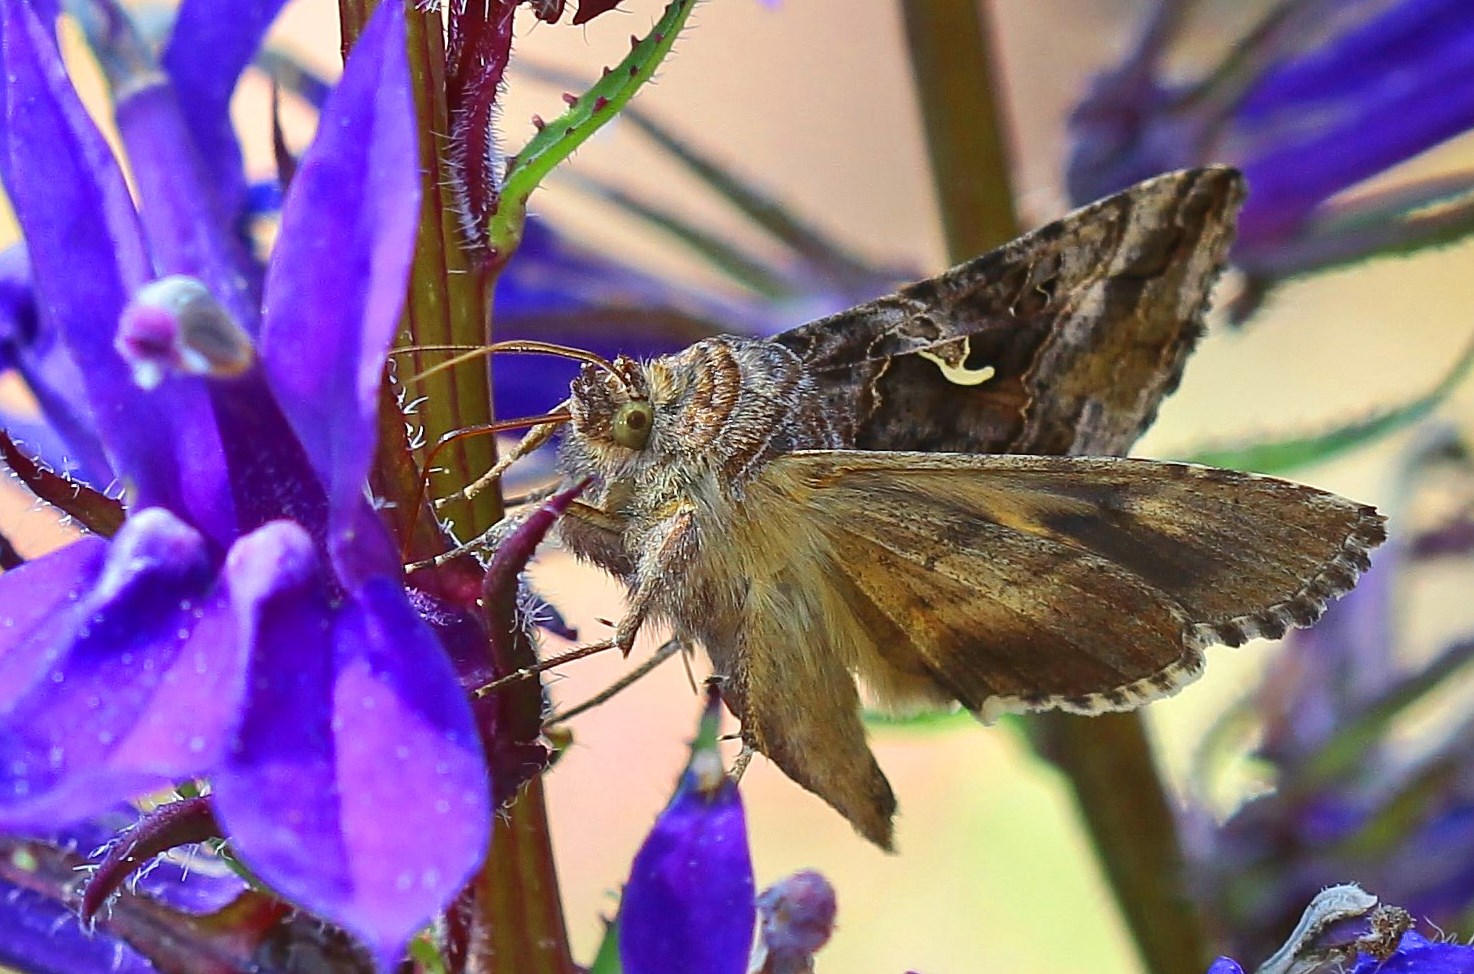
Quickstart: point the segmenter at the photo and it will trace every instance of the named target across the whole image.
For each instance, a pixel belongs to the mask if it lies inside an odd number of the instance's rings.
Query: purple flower
[[[673,797],[635,857],[622,902],[619,921],[619,953],[625,974],[744,974],[756,915],[754,881],[741,800],[735,782],[725,774],[717,746],[720,694],[712,686],[689,763]]]
[[[803,870],[790,875],[762,892],[756,902],[760,918],[760,942],[752,967],[761,974],[808,974],[814,970],[813,955],[827,943],[833,933],[837,908],[835,890],[824,876],[814,870]]]
[[[486,852],[490,816],[488,776],[470,709],[440,642],[410,606],[396,551],[363,489],[372,458],[383,358],[398,322],[416,230],[419,196],[414,119],[400,5],[386,1],[366,28],[292,185],[259,300],[225,196],[237,187],[231,166],[211,166],[163,77],[136,92],[119,121],[140,197],[137,211],[112,154],[76,98],[48,29],[27,0],[0,0],[0,53],[8,80],[0,133],[0,172],[28,246],[39,327],[55,334],[78,369],[104,461],[126,488],[130,516],[113,540],[91,536],[0,577],[0,826],[26,834],[97,813],[124,798],[197,777],[208,779],[217,816],[241,859],[277,892],[360,936],[384,966],[397,962],[407,940],[455,895]],[[144,288],[160,274],[185,276],[160,290]],[[272,4],[232,4],[262,14]],[[159,380],[141,389],[134,374]],[[232,20],[216,0],[215,19]]]
[[[1387,906],[1355,884],[1341,884],[1322,890],[1309,902],[1286,942],[1256,968],[1256,974],[1434,974],[1474,974],[1474,947],[1454,943],[1432,942],[1411,930],[1414,918],[1400,907]],[[1209,968],[1208,974],[1244,974],[1244,968],[1234,959],[1220,956]]]
[[[1398,252],[1441,243],[1474,229],[1474,209],[1467,200],[1474,187],[1467,177],[1412,182],[1348,203],[1341,193],[1474,126],[1474,15],[1462,0],[1399,0],[1393,4],[1280,1],[1231,51],[1229,60],[1194,83],[1165,81],[1167,51],[1182,32],[1192,0],[1160,0],[1132,53],[1118,66],[1099,76],[1070,119],[1074,146],[1066,172],[1070,193],[1078,203],[1097,198],[1160,171],[1209,163],[1231,163],[1244,169],[1250,192],[1241,217],[1234,259],[1252,278],[1239,316],[1277,279],[1386,252]]]

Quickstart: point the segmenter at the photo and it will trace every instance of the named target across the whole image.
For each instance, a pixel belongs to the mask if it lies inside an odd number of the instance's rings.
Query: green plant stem
[[[1185,865],[1171,799],[1159,775],[1149,734],[1140,712],[1084,717],[1059,713],[1038,714],[1030,718],[1029,735],[1036,749],[1062,772],[1071,786],[1081,817],[1145,968],[1153,974],[1178,974],[1205,970],[1212,959],[1201,915],[1188,890]]]
[[[995,247],[1018,234],[1013,191],[1000,107],[993,96],[996,73],[990,32],[978,0],[901,0],[914,81],[921,108],[948,252],[954,260],[962,260]]]
[[[481,344],[491,340],[491,289],[494,281],[464,249],[457,224],[444,198],[449,175],[440,134],[449,130],[446,102],[444,38],[440,12],[407,5],[408,49],[418,117],[423,199],[420,226],[405,313],[404,344]],[[573,974],[541,782],[535,779],[511,805],[499,810],[488,858],[473,882],[471,930],[473,948],[470,969],[489,974]],[[408,443],[392,387],[386,386],[381,413],[381,462],[375,466],[374,488],[396,505],[390,508],[401,537],[413,537],[411,552],[424,556],[427,547],[446,547],[427,512],[413,509],[419,475],[403,453]],[[414,417],[431,443],[444,432],[493,420],[489,369],[474,365],[442,372],[406,387],[406,395],[423,401]],[[439,453],[436,462],[450,483],[467,483],[495,461],[495,442],[484,436]],[[497,491],[486,491],[447,513],[464,537],[472,537],[502,518],[502,500]],[[365,22],[376,0],[340,0],[346,48]],[[402,379],[444,357],[408,355],[398,358],[397,373]],[[530,680],[518,689],[530,697],[507,703],[541,708],[540,685]]]
[[[1184,859],[1170,799],[1157,769],[1145,725],[1139,714],[1115,714],[1091,718],[1046,713],[1031,719],[1031,735],[1036,747],[1069,781],[1084,823],[1146,969],[1154,974],[1177,974],[1203,970],[1210,959],[1201,919],[1187,892]],[[1015,236],[1020,229],[1014,210],[993,71],[992,36],[977,0],[900,0],[950,256],[953,261],[962,261]]]
[[[490,860],[476,879],[478,914],[491,935],[476,951],[478,962],[472,969],[485,974],[574,974],[578,970],[570,955],[553,857],[542,778],[534,778],[524,789],[514,804],[496,822]]]

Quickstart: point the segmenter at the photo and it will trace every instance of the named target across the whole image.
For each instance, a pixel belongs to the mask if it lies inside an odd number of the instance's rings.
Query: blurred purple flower
[[[1432,570],[1468,569],[1473,551],[1468,510],[1460,510],[1451,520],[1430,525],[1421,535],[1397,537],[1356,591],[1331,609],[1315,628],[1286,637],[1257,690],[1222,719],[1200,750],[1195,791],[1202,803],[1189,807],[1185,830],[1197,889],[1223,943],[1237,956],[1262,956],[1274,931],[1284,929],[1307,900],[1326,885],[1353,879],[1422,918],[1455,929],[1474,904],[1474,722],[1455,713],[1431,722],[1422,703],[1466,672],[1474,657],[1474,642],[1460,638],[1429,658],[1415,656],[1403,624],[1393,613]],[[1404,509],[1427,503],[1439,488],[1468,495],[1474,475],[1461,446],[1441,438],[1421,448],[1406,468]],[[1220,826],[1209,806],[1215,769],[1253,733],[1258,737],[1252,756],[1273,789],[1242,804]]]
[[[418,220],[419,183],[403,19],[398,3],[384,2],[364,33],[288,195],[259,304],[233,217],[210,187],[233,192],[232,166],[206,166],[165,78],[150,75],[118,113],[140,200],[137,212],[117,164],[75,95],[47,26],[27,0],[0,0],[0,52],[8,80],[0,133],[0,172],[27,243],[39,329],[56,335],[77,368],[96,427],[99,457],[127,488],[131,516],[110,543],[93,535],[0,577],[0,825],[28,833],[89,816],[121,799],[197,776],[209,778],[216,813],[243,861],[281,894],[361,937],[384,966],[398,961],[407,939],[453,897],[485,854],[490,814],[486,769],[472,716],[443,647],[407,600],[396,550],[363,491],[373,454],[382,362],[399,317]],[[210,4],[220,21],[274,9],[267,3]],[[177,276],[143,290],[159,273]]]
[[[1474,947],[1454,943],[1432,942],[1412,930],[1413,917],[1401,907],[1385,905],[1356,884],[1331,885],[1313,896],[1285,943],[1256,968],[1256,974],[1376,974],[1389,971],[1398,974],[1474,974]],[[1209,968],[1208,974],[1244,974],[1241,964],[1228,957],[1219,957]]]
[[[814,969],[813,957],[828,941],[833,933],[837,908],[835,889],[824,876],[814,870],[803,870],[790,875],[762,892],[756,902],[760,919],[760,940],[751,969],[755,974],[810,974]]]
[[[712,686],[689,763],[671,801],[659,817],[634,860],[619,916],[619,951],[624,974],[745,974],[756,914],[754,881],[741,800],[735,782],[725,774],[716,742],[721,708],[719,693]]]
[[[1099,76],[1070,119],[1074,146],[1067,168],[1067,187],[1077,203],[1100,197],[1161,171],[1210,163],[1231,163],[1244,170],[1250,189],[1233,258],[1251,279],[1236,313],[1242,317],[1269,286],[1286,277],[1387,252],[1400,252],[1445,242],[1474,230],[1474,178],[1467,173],[1405,184],[1348,202],[1340,194],[1474,126],[1474,10],[1461,0],[1351,0],[1279,0],[1247,35],[1230,46],[1224,62],[1197,82],[1166,81],[1167,51],[1181,35],[1194,0],[1160,0],[1133,50],[1121,64]]]

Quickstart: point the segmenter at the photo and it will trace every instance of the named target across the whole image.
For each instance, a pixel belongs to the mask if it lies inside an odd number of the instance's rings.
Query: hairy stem
[[[1157,769],[1145,725],[1139,714],[1118,714],[1089,718],[1049,713],[1033,718],[1031,736],[1040,752],[1057,766],[1068,779],[1087,830],[1147,970],[1155,974],[1171,974],[1204,969],[1209,958],[1201,919],[1187,892],[1183,855],[1169,796]],[[1015,236],[1020,231],[1013,204],[994,77],[993,37],[977,0],[901,0],[912,62],[950,257],[960,262]]]
[[[419,123],[423,197],[420,228],[405,314],[405,342],[414,345],[446,344],[477,345],[491,341],[491,278],[468,253],[446,196],[449,174],[441,133],[448,131],[444,37],[440,11],[406,7],[408,46]],[[471,969],[488,974],[571,974],[575,969],[570,956],[541,783],[536,778],[515,802],[500,811],[487,861],[473,883],[470,907]],[[412,417],[432,444],[443,432],[492,421],[490,372],[483,362],[440,372],[403,390],[421,404]],[[418,478],[403,458],[379,463],[374,486],[403,505],[401,532],[414,532],[412,551],[436,542],[434,521],[411,509]],[[436,458],[447,483],[466,484],[495,462],[495,442],[488,437],[461,442]],[[447,511],[464,538],[478,534],[502,517],[501,493],[492,489]],[[381,450],[405,447],[404,420],[389,388],[384,398]],[[346,46],[366,20],[375,0],[341,0]],[[397,358],[398,376],[409,376],[440,359],[407,354]],[[529,706],[541,708],[540,685],[528,682]]]

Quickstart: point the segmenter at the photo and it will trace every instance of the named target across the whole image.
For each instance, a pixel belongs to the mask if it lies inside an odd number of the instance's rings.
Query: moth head
[[[566,441],[565,458],[582,473],[614,477],[623,476],[642,462],[656,434],[657,405],[652,396],[646,369],[639,362],[621,355],[606,367],[586,362],[571,385],[569,404],[571,427]]]

